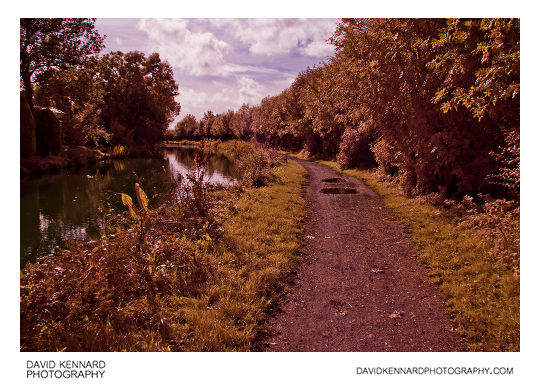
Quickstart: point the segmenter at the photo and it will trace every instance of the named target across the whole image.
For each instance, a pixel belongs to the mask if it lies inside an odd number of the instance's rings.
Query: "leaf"
[[[140,217],[140,213],[138,209],[134,206],[132,199],[129,195],[122,193],[121,192],[121,196],[123,204],[128,207],[130,215],[131,215],[133,219],[139,219]]]
[[[147,196],[138,183],[135,183],[135,190],[138,202],[143,212],[146,212],[148,209],[148,200]]]

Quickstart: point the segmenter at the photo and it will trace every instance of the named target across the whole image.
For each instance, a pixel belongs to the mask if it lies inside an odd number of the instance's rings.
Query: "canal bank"
[[[269,306],[286,287],[288,279],[295,270],[302,241],[302,223],[305,211],[302,189],[306,179],[306,171],[297,162],[273,159],[272,180],[262,187],[208,188],[196,203],[187,198],[176,205],[163,205],[146,213],[141,223],[134,219],[132,226],[94,241],[80,241],[75,246],[29,264],[21,271],[21,350],[26,351],[239,351],[253,350],[255,339]]]
[[[134,183],[138,183],[147,191],[152,207],[157,207],[169,198],[179,175],[185,176],[195,168],[194,158],[195,148],[182,146],[162,149],[160,157],[144,158],[109,159],[84,167],[73,169],[66,169],[59,173],[28,176],[22,179],[20,192],[21,206],[21,268],[28,260],[35,260],[36,256],[49,253],[53,247],[64,245],[66,239],[97,239],[105,224],[105,215],[125,211],[120,198],[120,193],[134,194]],[[214,154],[209,157],[205,181],[216,184],[231,184],[238,178],[238,173],[232,162],[225,157]]]

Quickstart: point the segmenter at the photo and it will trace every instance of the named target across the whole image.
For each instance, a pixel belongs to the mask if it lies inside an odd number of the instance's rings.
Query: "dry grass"
[[[306,178],[306,171],[295,162],[287,162],[273,169],[274,181],[266,187],[244,189],[216,189],[208,191],[208,216],[178,215],[183,208],[170,205],[151,210],[142,230],[121,218],[109,226],[108,233],[97,242],[79,242],[67,250],[57,250],[54,255],[40,259],[38,263],[28,265],[21,274],[21,351],[245,351],[250,350],[267,308],[284,286],[290,273],[294,270],[301,241],[302,221],[306,210],[301,188]]]

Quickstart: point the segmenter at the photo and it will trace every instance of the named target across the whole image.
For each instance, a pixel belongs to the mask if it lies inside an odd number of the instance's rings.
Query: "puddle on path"
[[[341,183],[346,182],[346,180],[342,178],[325,178],[327,179],[322,179],[322,182],[331,183]]]
[[[324,188],[319,191],[325,194],[353,194],[357,193],[357,190],[352,188],[338,187],[334,187],[330,188]]]

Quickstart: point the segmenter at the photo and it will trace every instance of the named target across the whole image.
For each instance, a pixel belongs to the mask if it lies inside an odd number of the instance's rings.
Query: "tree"
[[[227,112],[219,114],[216,116],[212,124],[210,133],[212,137],[217,138],[225,139],[229,139],[231,135],[230,122],[234,113],[230,108]]]
[[[90,109],[88,104],[96,101],[96,97],[94,84],[98,74],[98,66],[99,60],[97,56],[92,56],[82,65],[75,67],[69,67],[65,69],[49,69],[40,75],[40,80],[35,89],[34,99],[36,104],[40,106],[44,106],[53,107],[63,112],[61,119],[64,144],[71,145],[80,145],[84,143],[85,137],[89,132],[83,132],[82,116],[81,113],[84,109]]]
[[[252,109],[247,104],[243,104],[234,114],[231,118],[229,125],[230,129],[235,137],[241,139],[248,139],[252,134]]]
[[[180,111],[180,105],[175,99],[178,94],[178,85],[174,80],[172,68],[167,62],[161,62],[159,55],[155,53],[146,58],[143,53],[134,51],[128,53],[116,52],[105,55],[100,59],[99,68],[99,75],[96,81],[96,103],[89,103],[89,108],[94,108],[100,117],[100,124],[106,131],[112,135],[112,144],[137,145],[153,145],[162,140],[164,133],[174,118]]]
[[[21,18],[20,23],[20,72],[21,84],[30,107],[33,111],[33,83],[38,81],[40,75],[51,68],[64,69],[70,66],[76,66],[81,64],[91,55],[97,53],[104,47],[103,42],[104,38],[94,28],[95,19],[71,18]]]
[[[198,137],[209,137],[211,134],[211,128],[213,124],[216,117],[212,111],[207,111],[201,119],[199,123],[199,128],[197,134]]]
[[[62,148],[62,135],[60,123],[53,112],[47,109],[40,109],[36,108],[34,112],[36,132],[37,151],[44,156],[51,154],[57,154],[61,152]]]
[[[34,117],[23,94],[21,92],[20,97],[20,155],[24,157],[32,155],[36,152],[36,130]]]
[[[183,119],[176,124],[175,129],[177,139],[189,139],[193,138],[199,126],[199,125],[194,115],[188,113]]]

